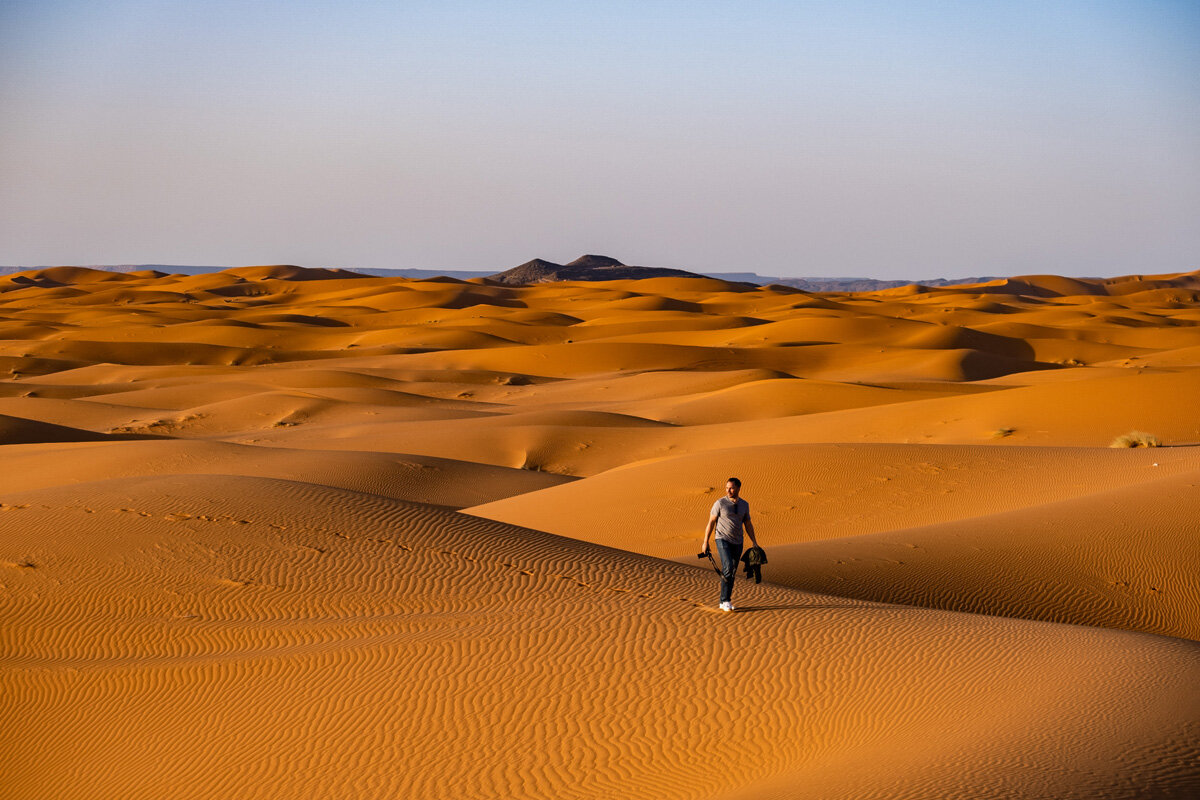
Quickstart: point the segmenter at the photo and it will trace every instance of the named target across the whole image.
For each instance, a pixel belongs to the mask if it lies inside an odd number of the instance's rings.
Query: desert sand
[[[1192,798],[1200,795],[1200,272],[1097,280],[1034,275],[975,285],[825,295],[688,277],[507,286],[483,280],[405,280],[269,265],[191,276],[54,268],[0,277],[0,677],[0,764],[4,798],[321,797],[382,798]],[[761,586],[739,578],[733,614],[716,611],[717,578],[697,556],[708,509],[731,474],[741,478],[768,561]],[[1137,429],[1158,437],[1161,448],[1110,448],[1112,440]]]

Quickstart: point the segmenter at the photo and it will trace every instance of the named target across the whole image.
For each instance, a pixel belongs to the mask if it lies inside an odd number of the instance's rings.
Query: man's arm
[[[752,521],[747,517],[744,521],[744,528],[751,540],[754,547],[759,547],[755,535],[754,527]]]
[[[701,552],[706,553],[710,551],[709,543],[710,537],[713,531],[719,515],[713,514],[715,515],[711,515],[705,530],[703,545]]]

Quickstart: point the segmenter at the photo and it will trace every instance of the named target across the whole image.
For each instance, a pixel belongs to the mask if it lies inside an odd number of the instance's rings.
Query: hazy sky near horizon
[[[311,266],[503,269],[537,256],[563,262],[585,253],[603,253],[633,264],[791,276],[815,275],[914,278],[1041,273],[1103,275],[1200,269],[1200,2],[1154,2],[702,2],[237,2],[0,0],[0,265],[147,263],[221,265],[293,263]]]

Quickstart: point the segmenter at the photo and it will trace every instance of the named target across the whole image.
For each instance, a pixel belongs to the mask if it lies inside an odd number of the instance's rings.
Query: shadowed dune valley
[[[537,260],[495,278],[404,279],[280,264],[193,274],[53,267],[0,276],[0,797],[7,799],[446,798],[725,800],[1200,799],[1200,272],[1096,279],[1033,275],[966,284],[815,293],[779,284],[759,286],[586,256],[565,266]],[[710,511],[736,475],[767,559],[760,584],[738,572],[730,612],[718,608],[719,577],[700,552]]]

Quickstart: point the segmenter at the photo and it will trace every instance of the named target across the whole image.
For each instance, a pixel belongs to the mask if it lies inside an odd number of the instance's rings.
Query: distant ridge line
[[[696,277],[759,285],[780,285],[811,292],[828,293],[877,291],[915,285],[935,288],[986,283],[1008,279],[1000,276],[887,280],[861,277],[788,277],[766,276],[753,272],[699,272],[670,268],[631,266],[607,256],[588,254],[562,265],[539,257],[506,271],[408,268],[349,268],[339,271],[378,277],[425,279],[442,276],[464,280],[486,278],[510,285],[573,280],[593,281],[661,277]],[[122,273],[154,271],[170,274],[198,275],[238,268],[238,265],[121,264],[117,265],[71,265],[83,268]],[[33,266],[0,266],[0,275],[51,268],[54,264]],[[1099,281],[1116,279],[1080,278]]]

